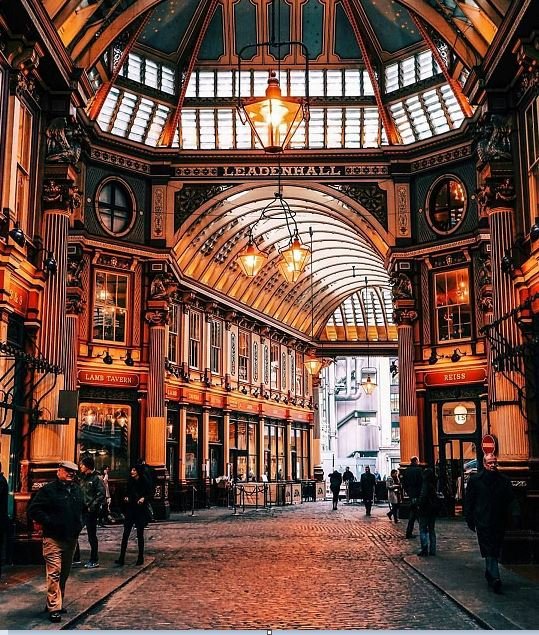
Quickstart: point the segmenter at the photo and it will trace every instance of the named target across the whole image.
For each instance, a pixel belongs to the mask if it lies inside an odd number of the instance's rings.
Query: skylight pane
[[[162,65],[161,90],[169,94],[174,94],[175,90],[175,74],[173,69]]]
[[[186,91],[185,96],[191,98],[196,98],[196,88],[198,75],[198,71],[194,71],[190,75]]]
[[[363,71],[363,95],[366,96],[374,96],[374,91],[369,75],[367,71]]]
[[[363,115],[364,113],[363,142],[363,147],[367,148],[378,147],[379,114],[377,108],[364,108]]]
[[[200,132],[200,150],[215,150],[215,110],[212,108],[201,108],[199,112]]]
[[[145,65],[145,72],[144,76],[146,85],[154,88],[158,88],[158,65],[154,61],[147,59]]]
[[[410,58],[404,59],[401,63],[401,71],[402,85],[405,86],[411,85],[416,82],[415,65],[415,56]]]
[[[213,71],[199,71],[199,76],[198,97],[215,97],[215,76]]]
[[[326,70],[326,81],[327,89],[326,94],[331,97],[338,96],[342,96],[343,92],[343,81],[342,72],[339,68],[335,70]]]
[[[197,130],[196,111],[193,109],[182,109],[181,116],[181,147],[184,149],[198,149],[197,134]]]
[[[310,96],[319,97],[324,96],[324,82],[323,71],[318,70],[314,70],[309,72],[309,92]]]
[[[124,93],[118,111],[111,133],[114,134],[125,137],[137,102],[137,97],[130,93]]]
[[[358,69],[345,69],[344,73],[345,79],[344,84],[345,96],[350,97],[361,96],[361,71]]]
[[[399,89],[399,65],[397,63],[386,66],[385,71],[386,94]]]
[[[423,99],[431,124],[434,129],[436,134],[440,134],[449,130],[450,129],[438,94],[436,90],[431,90],[423,93]]]
[[[155,104],[153,101],[143,98],[140,103],[133,121],[133,124],[129,133],[128,138],[137,141],[142,141],[146,130],[147,125],[152,113]]]
[[[242,124],[242,123],[237,112],[235,111],[236,129],[236,147],[239,149],[252,148],[251,129],[248,124]]]
[[[168,116],[169,108],[162,105],[158,105],[155,111],[147,134],[146,141],[145,141],[147,145],[156,146]]]
[[[324,110],[319,108],[315,109],[311,109],[310,113],[309,128],[309,148],[324,148]]]
[[[305,96],[305,70],[290,70],[290,96]]]
[[[268,82],[268,71],[254,71],[253,74],[254,87],[253,90],[253,95],[257,97],[264,96],[267,88]],[[242,80],[243,83],[243,77]]]
[[[357,148],[361,147],[361,137],[360,133],[361,117],[361,110],[356,108],[345,109],[345,126],[344,130],[345,136],[345,142],[344,144],[346,148]]]
[[[290,147],[295,148],[305,148],[306,144],[306,129],[305,122],[303,121],[297,129],[294,135],[290,144]]]
[[[232,71],[217,71],[217,97],[233,97],[233,80]]]
[[[427,79],[433,75],[432,55],[431,51],[425,51],[420,53],[417,58],[419,74],[419,80]]]
[[[127,77],[132,80],[141,83],[141,73],[142,65],[143,61],[141,57],[130,52],[128,62],[128,72]]]
[[[98,116],[97,121],[102,130],[108,131],[111,122],[111,118],[117,103],[120,93],[119,89],[112,87],[108,94],[104,104]]]
[[[328,148],[338,148],[342,147],[342,134],[343,122],[342,109],[338,108],[328,108],[326,113],[327,117],[326,131],[327,139],[326,143]]]
[[[241,71],[241,73],[235,73],[235,97],[240,93],[240,97],[251,97],[251,73],[248,71]],[[267,72],[266,75],[267,78]],[[267,85],[267,79],[266,82]]]
[[[401,137],[404,144],[408,144],[414,142],[416,139],[403,107],[402,102],[390,105],[390,110]]]
[[[464,119],[464,115],[461,110],[451,88],[447,84],[440,87],[440,91],[447,110],[450,116],[454,128],[458,128]]]
[[[233,124],[233,109],[219,109],[217,112],[217,122],[218,144],[218,149],[234,149]]]

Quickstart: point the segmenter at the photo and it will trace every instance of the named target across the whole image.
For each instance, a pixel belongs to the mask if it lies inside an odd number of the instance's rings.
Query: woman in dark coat
[[[150,500],[152,493],[152,487],[149,481],[145,475],[145,465],[136,465],[131,468],[130,476],[127,487],[127,495],[124,499],[125,507],[125,512],[124,529],[122,538],[120,556],[115,562],[119,566],[123,566],[129,538],[133,526],[135,526],[137,531],[138,553],[137,565],[142,565],[144,561],[144,529],[151,518],[150,504]]]
[[[422,485],[418,502],[419,516],[419,529],[420,533],[421,551],[417,554],[420,556],[436,555],[436,542],[435,523],[438,510],[438,499],[436,489],[434,472],[431,468],[427,468],[423,471],[422,480]]]
[[[342,475],[338,470],[334,470],[334,471],[330,476],[330,489],[333,495],[333,510],[336,510],[339,498],[339,494],[342,481]]]

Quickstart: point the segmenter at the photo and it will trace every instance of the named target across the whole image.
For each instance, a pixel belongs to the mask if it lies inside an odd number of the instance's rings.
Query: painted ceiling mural
[[[85,69],[97,94],[87,109],[105,136],[121,137],[159,153],[160,148],[190,155],[200,152],[230,157],[232,152],[260,151],[247,127],[240,125],[235,108],[238,96],[263,94],[269,69],[276,68],[283,93],[302,95],[308,80],[311,103],[310,121],[300,126],[290,146],[294,151],[360,151],[401,144],[407,145],[458,129],[472,111],[461,90],[472,67],[482,60],[510,3],[504,0],[42,0],[74,62]],[[272,256],[254,281],[239,274],[235,258],[247,241],[249,224],[271,199],[275,188],[263,183],[250,192],[223,193],[204,206],[188,217],[178,232],[177,262],[186,276],[293,328],[308,334],[310,326],[310,283],[314,286],[316,331],[321,338],[359,340],[366,338],[365,323],[370,324],[369,340],[387,341],[397,338],[391,318],[388,278],[383,265],[393,229],[377,211],[364,206],[366,194],[359,202],[330,187],[286,186],[285,193],[296,216],[300,239],[307,241],[312,227],[315,257],[304,275],[294,285],[287,285],[277,272],[275,247],[287,239],[286,227],[274,219],[261,224],[256,239]],[[370,291],[362,290],[364,276],[368,275]],[[249,46],[265,41],[269,46]]]

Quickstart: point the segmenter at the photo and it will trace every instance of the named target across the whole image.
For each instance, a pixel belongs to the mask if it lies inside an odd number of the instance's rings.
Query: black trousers
[[[369,498],[363,498],[366,512],[366,514],[370,516],[371,514],[371,510],[373,502],[372,498],[368,499]]]
[[[144,551],[144,524],[135,522],[134,518],[127,518],[124,522],[124,529],[122,537],[121,545],[120,560],[124,559],[130,534],[133,526],[136,526],[138,549],[138,553],[139,557],[143,557]]]
[[[91,552],[90,554],[89,561],[98,562],[99,557],[98,554],[98,540],[97,535],[98,513],[87,513],[83,519],[87,529],[88,540]],[[80,561],[80,547],[78,541],[77,544],[74,556],[74,561],[76,562]]]
[[[412,537],[415,522],[418,518],[418,502],[416,498],[411,498],[410,502],[410,506],[408,522],[406,532],[406,537]]]

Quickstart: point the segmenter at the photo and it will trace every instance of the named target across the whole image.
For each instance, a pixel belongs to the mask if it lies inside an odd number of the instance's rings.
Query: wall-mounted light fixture
[[[456,350],[455,348],[453,354],[449,357],[451,361],[455,363],[459,361],[460,361],[461,357],[467,355],[467,352],[462,352],[458,347]]]
[[[393,378],[394,377],[398,374],[399,371],[397,363],[397,360],[393,359],[390,364],[389,369],[390,372]]]
[[[530,237],[531,241],[535,241],[539,239],[539,217],[536,217],[534,223],[530,229]]]
[[[431,347],[431,354],[427,361],[431,365],[433,365],[437,363],[439,359],[443,358],[445,356],[441,355],[438,355],[435,347]]]
[[[108,348],[107,351],[103,353],[98,354],[97,357],[101,357],[104,364],[111,365],[113,364],[113,358],[110,354]]]
[[[135,361],[132,356],[131,350],[127,350],[126,355],[125,357],[121,357],[126,365],[130,367],[134,366]]]
[[[18,245],[22,248],[26,245],[26,236],[23,230],[21,229],[19,221],[17,220],[12,228],[7,230],[6,236],[10,238]],[[0,222],[7,224],[6,225],[8,229],[11,218],[11,210],[8,208],[2,208],[3,217]]]
[[[39,254],[43,254],[42,269],[45,272],[49,275],[55,275],[57,272],[58,264],[53,251],[40,246],[36,251],[34,257],[36,261]]]

